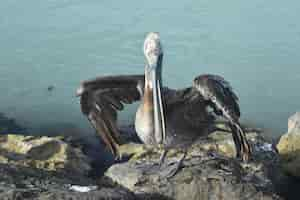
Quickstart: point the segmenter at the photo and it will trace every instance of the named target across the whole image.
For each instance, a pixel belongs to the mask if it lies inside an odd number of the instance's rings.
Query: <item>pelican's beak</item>
[[[151,83],[153,91],[153,95],[154,117],[155,137],[157,143],[164,143],[166,140],[166,132],[165,119],[164,106],[162,96],[162,83],[161,74],[163,55],[162,47],[158,33],[149,33],[145,40],[144,47],[144,52],[147,62],[148,73],[151,78]]]
[[[155,137],[158,143],[164,143],[166,138],[165,115],[164,110],[164,106],[162,97],[161,93],[162,88],[161,71],[161,62],[157,62],[160,64],[157,67],[153,68],[152,75],[153,96],[154,112],[155,132]]]

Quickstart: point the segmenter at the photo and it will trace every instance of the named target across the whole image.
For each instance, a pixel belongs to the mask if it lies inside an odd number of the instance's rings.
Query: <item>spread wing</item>
[[[251,149],[244,132],[239,122],[240,113],[240,109],[238,103],[238,99],[237,95],[233,92],[232,88],[229,83],[223,77],[215,75],[209,75],[201,75],[195,78],[193,86],[197,89],[207,102],[213,107],[216,114],[221,115],[227,119],[230,123],[231,128],[233,132],[232,133],[233,137],[237,150],[239,156],[241,156],[244,161],[248,160],[251,153]]]
[[[223,77],[216,75],[211,75],[207,74],[205,75],[201,75],[195,78],[194,82],[194,86],[208,102],[214,109],[216,113],[222,115],[230,120],[235,121],[239,119],[240,115],[240,109],[238,103],[238,99],[237,95],[233,92],[232,88],[229,83]]]
[[[80,86],[77,90],[77,96],[80,96],[81,111],[86,116],[103,140],[105,144],[109,147],[110,151],[116,156],[118,155],[118,147],[121,143],[120,141],[119,132],[116,124],[117,116],[117,111],[123,110],[125,104],[130,104],[136,101],[140,100],[143,93],[144,83],[144,75],[125,75],[123,76],[111,76],[99,77],[95,79],[91,80],[83,81]]]

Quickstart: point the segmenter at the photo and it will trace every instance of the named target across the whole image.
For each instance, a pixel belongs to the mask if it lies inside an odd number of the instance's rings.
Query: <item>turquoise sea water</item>
[[[176,88],[189,86],[196,75],[203,73],[215,73],[223,76],[232,83],[240,98],[240,104],[244,121],[268,129],[274,137],[286,131],[287,118],[300,108],[300,92],[299,88],[300,78],[300,4],[297,0],[283,1],[264,1],[260,0],[246,1],[231,0],[227,1],[196,0],[178,1],[150,1],[138,0],[124,1],[102,0],[43,0],[18,1],[14,0],[2,0],[0,4],[0,111],[6,114],[36,132],[58,133],[65,128],[70,132],[90,133],[89,124],[81,115],[78,100],[74,95],[75,90],[81,80],[101,75],[143,73],[144,65],[142,46],[145,34],[150,31],[160,31],[165,51],[163,72],[164,84]],[[133,109],[128,109],[121,117],[121,123],[130,122],[133,118]],[[46,89],[49,85],[55,86],[51,92]]]

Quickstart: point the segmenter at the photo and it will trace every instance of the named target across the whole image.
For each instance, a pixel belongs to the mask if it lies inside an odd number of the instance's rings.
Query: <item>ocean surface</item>
[[[156,1],[133,0],[127,1],[101,0],[31,0],[27,1],[9,0],[1,0],[0,8],[0,112],[12,118],[32,132],[40,134],[94,134],[88,122],[80,113],[79,100],[75,96],[75,91],[81,80],[106,75],[129,74],[144,73],[144,58],[142,52],[143,39],[148,31],[160,31],[165,51],[163,71],[164,84],[176,88],[190,86],[194,77],[203,73],[212,73],[224,76],[232,85],[240,98],[243,121],[266,129],[270,137],[276,137],[286,131],[288,117],[300,108],[300,2],[295,0],[285,1],[276,0],[272,1],[257,0],[247,1],[231,0],[227,1],[197,0],[176,1],[172,0]],[[134,118],[134,105],[121,114],[120,123],[124,124],[132,122]]]

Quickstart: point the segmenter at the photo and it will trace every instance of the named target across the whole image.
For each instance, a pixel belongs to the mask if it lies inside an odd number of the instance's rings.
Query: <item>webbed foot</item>
[[[174,162],[170,163],[168,163],[166,167],[162,169],[162,164],[160,164],[160,167],[161,169],[159,173],[161,178],[164,178],[169,179],[175,176],[180,170],[183,166],[183,162],[186,157],[187,153],[186,150],[183,155],[180,158],[180,159]]]

